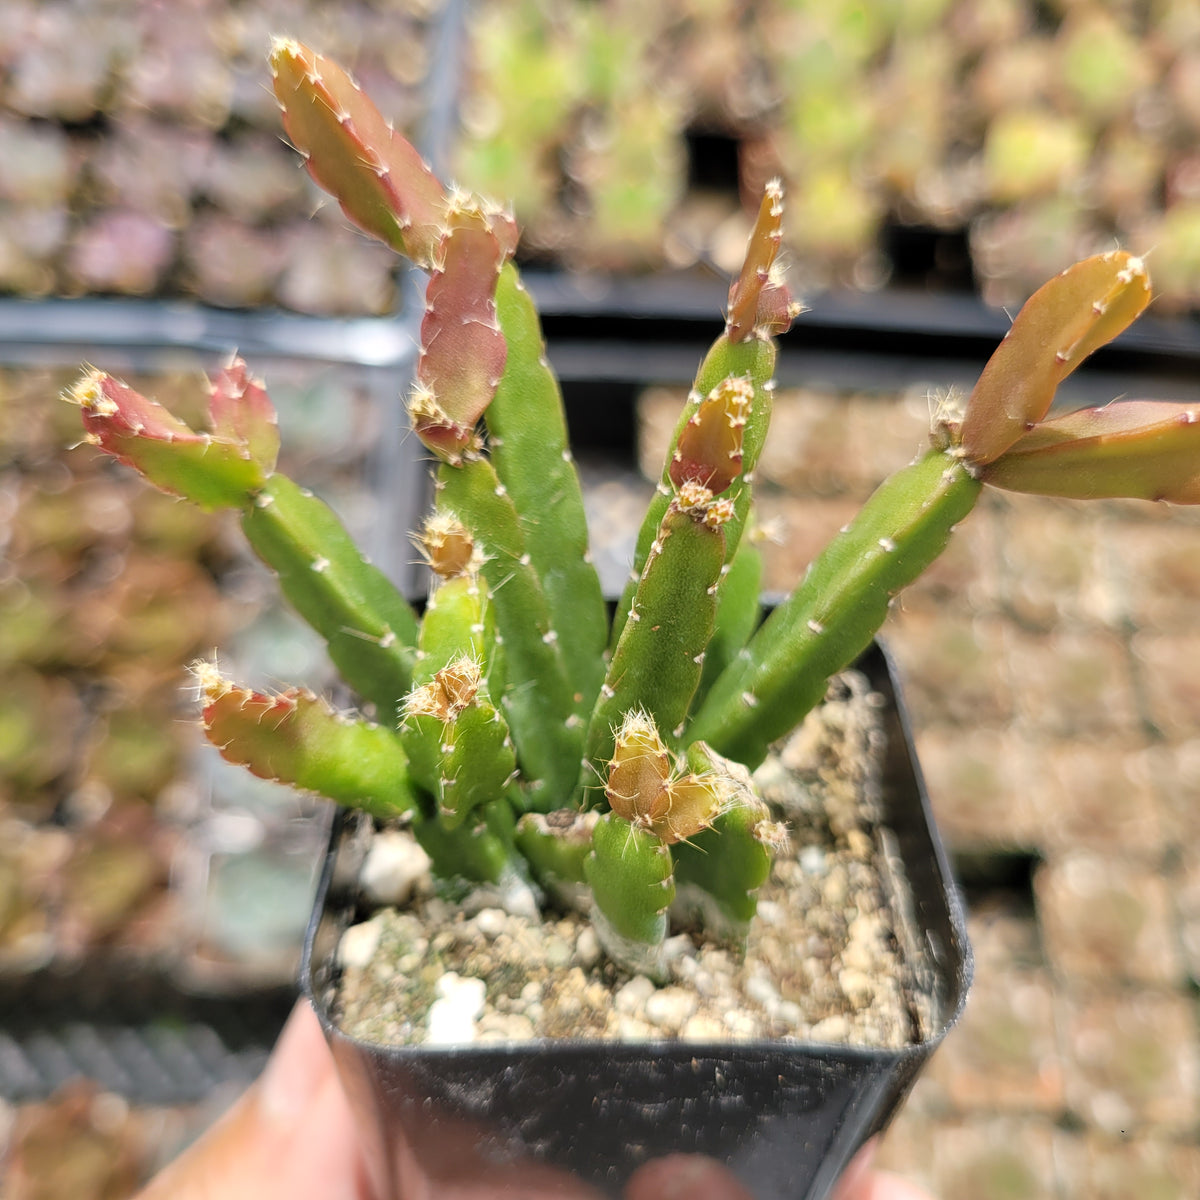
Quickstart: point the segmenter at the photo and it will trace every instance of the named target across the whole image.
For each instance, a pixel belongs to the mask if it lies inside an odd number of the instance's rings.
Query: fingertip
[[[269,1120],[286,1126],[312,1102],[318,1091],[333,1073],[333,1063],[319,1022],[307,997],[301,997],[293,1008],[258,1083],[258,1101],[262,1115]]]
[[[750,1192],[746,1190],[733,1174],[715,1160],[704,1155],[674,1154],[649,1162],[638,1169],[630,1179],[625,1192],[625,1200],[733,1200],[754,1200]]]

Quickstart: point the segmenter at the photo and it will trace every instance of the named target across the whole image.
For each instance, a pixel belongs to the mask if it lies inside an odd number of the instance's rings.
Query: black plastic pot
[[[675,1153],[701,1153],[723,1162],[757,1200],[822,1200],[859,1147],[889,1122],[927,1059],[959,1017],[973,968],[960,904],[930,812],[890,663],[877,646],[859,664],[887,700],[888,749],[883,782],[889,850],[901,865],[922,946],[913,949],[923,958],[935,1004],[928,1037],[899,1051],[770,1042],[723,1044],[560,1042],[463,1049],[386,1047],[359,1042],[338,1030],[329,1010],[337,937],[356,910],[353,880],[364,839],[356,817],[336,822],[307,938],[301,980],[320,1017],[357,1116],[381,1194],[399,1199],[466,1194],[518,1197],[618,1195],[631,1174],[646,1162]]]

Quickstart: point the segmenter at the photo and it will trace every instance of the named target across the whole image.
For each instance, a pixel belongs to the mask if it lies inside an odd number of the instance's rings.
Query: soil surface
[[[706,944],[695,931],[681,929],[668,942],[670,980],[663,986],[619,970],[605,959],[587,916],[568,911],[537,916],[529,894],[480,892],[453,906],[438,896],[420,866],[400,888],[414,893],[403,907],[385,907],[343,933],[338,953],[341,970],[335,1009],[343,1030],[363,1040],[395,1044],[448,1044],[553,1038],[812,1041],[898,1048],[927,1036],[931,1001],[917,986],[922,964],[912,961],[919,940],[896,922],[909,906],[886,828],[881,827],[878,777],[882,746],[881,697],[871,692],[862,676],[849,672],[834,681],[827,699],[754,775],[759,791],[789,828],[791,847],[778,855],[772,877],[759,892],[758,912],[745,947]],[[411,862],[410,834],[389,832],[390,857]],[[363,870],[368,890],[380,891],[381,868],[369,852]]]

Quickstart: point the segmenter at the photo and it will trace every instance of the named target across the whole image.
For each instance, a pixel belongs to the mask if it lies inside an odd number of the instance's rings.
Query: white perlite
[[[408,830],[386,830],[380,832],[373,838],[366,858],[360,871],[359,881],[365,899],[372,904],[382,906],[403,906],[416,892],[426,890],[431,882],[431,859]]]
[[[879,736],[878,707],[861,680],[851,676],[756,775],[759,790],[789,827],[792,851],[779,854],[771,878],[759,892],[759,912],[744,949],[705,942],[692,931],[677,932],[666,944],[668,982],[659,988],[645,977],[622,974],[602,954],[588,919],[575,912],[538,915],[514,889],[481,889],[456,907],[420,891],[406,909],[384,909],[344,934],[339,959],[343,972],[334,1001],[342,1029],[369,1042],[455,1044],[563,1038],[820,1041],[898,1048],[926,1034],[920,1024],[931,1003],[916,985],[924,965],[906,961],[899,947],[914,944],[912,936],[897,938],[888,886],[879,868],[877,772]]]
[[[449,971],[438,980],[436,989],[438,997],[430,1007],[427,1022],[426,1044],[435,1045],[453,1045],[474,1042],[476,1034],[475,1020],[484,1012],[487,987],[483,979],[462,977]]]

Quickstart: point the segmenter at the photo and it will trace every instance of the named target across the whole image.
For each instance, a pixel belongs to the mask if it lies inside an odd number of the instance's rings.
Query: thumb
[[[349,1110],[317,1019],[306,1000],[295,1007],[261,1077],[212,1129],[153,1180],[135,1200],[296,1200],[370,1200],[361,1154]]]

